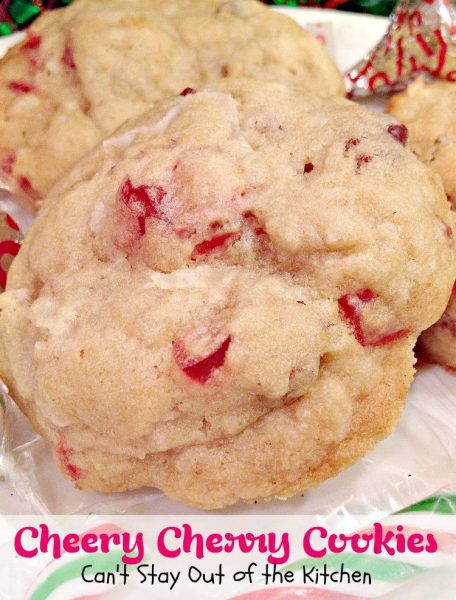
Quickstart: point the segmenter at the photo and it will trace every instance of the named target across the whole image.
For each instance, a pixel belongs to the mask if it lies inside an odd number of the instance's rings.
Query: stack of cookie
[[[252,0],[180,0],[171,5],[160,0],[110,1],[77,0],[72,7],[39,19],[27,38],[0,66],[2,141],[10,178],[43,205],[9,273],[7,290],[0,298],[0,371],[14,399],[53,448],[57,464],[80,489],[118,491],[153,485],[187,504],[214,509],[241,501],[287,497],[315,485],[354,462],[396,427],[413,376],[414,346],[419,335],[439,319],[447,304],[456,272],[450,209],[439,177],[405,148],[407,130],[388,116],[374,114],[342,98],[341,77],[321,46],[297,25]]]

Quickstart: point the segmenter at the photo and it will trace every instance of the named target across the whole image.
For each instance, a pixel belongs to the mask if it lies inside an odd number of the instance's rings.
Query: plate
[[[444,487],[456,487],[456,376],[437,366],[429,366],[419,371],[412,387],[398,430],[356,464],[320,486],[285,502],[277,501],[249,506],[241,505],[229,509],[223,514],[363,514],[372,516],[392,513],[420,500]],[[25,418],[14,407],[10,407],[6,447],[10,450],[3,455],[3,464],[8,474],[8,483],[2,483],[0,489],[0,513],[9,514],[36,512],[68,514],[95,512],[109,514],[120,512],[162,514],[199,514],[200,512],[170,500],[156,490],[140,490],[134,493],[109,495],[75,491],[72,486],[55,468],[48,449],[42,440],[32,432]],[[360,59],[381,37],[386,29],[388,21],[384,18],[326,10],[276,9],[290,16],[303,26],[323,31],[328,40],[328,46],[340,68],[346,70]],[[0,40],[0,53],[18,40],[20,36]],[[382,101],[371,100],[370,104],[377,110],[381,107]]]
[[[315,23],[329,24],[334,38],[330,44],[330,50],[339,68],[344,72],[352,66],[378,42],[386,31],[388,24],[388,18],[326,9],[298,8],[279,8],[278,11],[291,17],[302,26],[314,30]]]

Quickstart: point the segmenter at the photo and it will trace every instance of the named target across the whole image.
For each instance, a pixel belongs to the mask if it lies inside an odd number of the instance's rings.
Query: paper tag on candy
[[[406,0],[400,0],[391,16],[390,25],[384,37],[367,56],[354,66],[346,75],[346,85],[349,96],[354,97],[368,96],[375,93],[389,93],[404,89],[409,81],[422,72],[430,77],[456,82],[456,8],[451,0],[415,0],[410,3]]]

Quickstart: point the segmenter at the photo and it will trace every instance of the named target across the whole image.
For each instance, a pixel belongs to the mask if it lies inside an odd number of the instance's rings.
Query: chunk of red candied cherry
[[[17,255],[21,247],[19,242],[12,240],[5,240],[0,243],[0,288],[5,289],[7,281],[7,273],[1,264],[2,257],[8,255],[14,257]]]
[[[261,244],[264,246],[267,241],[268,237],[266,230],[261,226],[257,217],[255,213],[249,210],[243,213],[242,215],[246,222],[246,224],[251,230],[259,239]]]
[[[391,124],[387,130],[390,135],[398,142],[405,146],[407,142],[408,138],[408,130],[406,126],[402,124]]]
[[[404,338],[409,334],[409,330],[404,328],[384,335],[372,340],[368,340],[366,343],[367,346],[376,347],[384,346]]]
[[[184,97],[188,95],[195,94],[196,92],[193,88],[189,87],[186,87],[180,92],[180,96],[184,96]]]
[[[40,198],[38,193],[33,186],[31,182],[27,177],[23,176],[19,176],[17,180],[17,182],[21,190],[29,196],[34,199]]]
[[[61,440],[57,446],[56,450],[56,454],[59,461],[64,469],[71,478],[75,481],[80,479],[82,473],[79,467],[78,467],[71,461],[71,457],[73,453],[73,451],[65,446]]]
[[[13,166],[16,160],[16,156],[14,151],[6,151],[0,154],[0,170],[4,173],[8,175],[12,175]]]
[[[34,84],[30,84],[22,81],[14,80],[7,83],[8,87],[13,92],[25,94],[30,93],[35,90]]]
[[[231,342],[231,336],[225,337],[225,339],[214,352],[203,358],[194,358],[189,356],[182,341],[173,342],[173,353],[174,359],[179,368],[191,379],[199,383],[203,384],[207,382],[215,370],[219,369],[224,364],[227,352]]]
[[[304,174],[307,174],[313,171],[314,167],[313,163],[309,162],[306,162],[304,166]]]
[[[75,70],[76,68],[76,63],[75,63],[73,51],[70,45],[67,43],[64,48],[63,54],[62,57],[62,62],[71,70]]]
[[[363,329],[362,324],[361,313],[363,306],[375,300],[378,296],[371,290],[367,288],[351,294],[346,294],[338,299],[339,312],[342,319],[350,326],[357,341],[363,346],[378,347],[392,343],[407,336],[409,332],[407,329],[401,329],[372,339],[367,337]]]
[[[39,49],[41,45],[42,41],[41,35],[31,30],[26,30],[26,39],[21,48],[22,52],[27,55],[28,61],[29,59],[31,65],[35,68],[39,68],[41,66],[41,62],[39,56]]]
[[[359,171],[363,165],[369,163],[372,159],[372,157],[370,156],[365,155],[361,155],[359,156],[358,156],[356,160],[357,160],[356,165],[356,170]]]
[[[164,219],[160,206],[166,194],[165,190],[161,186],[153,185],[146,185],[134,186],[128,177],[120,189],[120,199],[122,203],[128,210],[132,217],[136,218],[139,238],[145,235],[146,227],[146,220],[150,218]]]
[[[40,47],[42,40],[41,35],[29,29],[26,32],[26,39],[22,46],[22,50],[36,50]]]
[[[213,237],[207,240],[205,240],[195,245],[192,253],[191,258],[194,259],[198,256],[207,255],[211,253],[220,248],[229,244],[233,244],[240,239],[240,234],[237,232],[228,232]]]
[[[338,299],[339,312],[341,316],[349,325],[353,330],[353,332],[357,340],[361,345],[365,345],[365,340],[364,333],[361,326],[361,322],[360,311],[361,305],[368,303],[375,299],[375,294],[369,289],[364,289],[352,294],[346,294]]]
[[[349,138],[345,143],[345,152],[347,152],[353,147],[359,145],[361,140],[358,138]]]

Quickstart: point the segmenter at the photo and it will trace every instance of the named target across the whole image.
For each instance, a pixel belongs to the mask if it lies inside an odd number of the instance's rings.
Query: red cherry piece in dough
[[[341,316],[349,325],[353,330],[356,339],[361,345],[365,345],[365,340],[361,325],[361,319],[359,313],[360,308],[359,303],[365,304],[375,299],[375,294],[369,289],[365,289],[352,294],[346,294],[338,299],[339,311]]]
[[[25,94],[30,93],[36,88],[31,84],[21,81],[14,80],[7,83],[8,87],[11,91],[12,91]]]
[[[62,62],[71,70],[75,70],[76,68],[76,64],[74,60],[73,50],[72,49],[69,45],[70,44],[66,44],[64,50],[62,57]]]
[[[369,163],[372,159],[372,157],[370,156],[365,155],[361,155],[357,157],[357,162],[356,169],[359,170],[363,164],[365,164]]]
[[[408,139],[408,130],[406,126],[402,124],[393,124],[388,127],[388,132],[394,139],[400,143],[405,146]]]
[[[65,447],[61,441],[56,448],[56,452],[57,456],[63,467],[70,477],[75,481],[81,478],[81,470],[75,465],[71,461],[72,450]]]
[[[5,240],[0,243],[0,262],[3,256],[8,255],[15,257],[18,253],[20,249],[20,243],[16,241],[12,240]],[[0,265],[0,288],[4,289],[6,287],[7,279],[7,274],[4,268]]]
[[[361,140],[358,138],[349,138],[345,143],[345,152],[348,152],[350,148],[355,146],[359,145],[359,144]]]
[[[175,361],[178,366],[188,377],[197,382],[202,384],[206,383],[214,371],[222,367],[225,361],[226,354],[231,342],[231,336],[228,336],[214,352],[203,358],[196,359],[189,357],[182,341],[173,342],[173,354]]]
[[[39,196],[38,192],[35,190],[30,181],[27,177],[23,176],[20,176],[17,181],[20,188],[23,191],[29,196],[32,198],[37,199]]]
[[[304,166],[304,173],[307,174],[313,171],[314,167],[313,163],[309,162],[306,162]]]
[[[166,194],[165,190],[161,186],[151,185],[146,185],[134,186],[128,177],[120,189],[120,197],[122,202],[127,208],[131,212],[132,216],[136,216],[137,220],[139,236],[142,237],[145,233],[146,227],[146,219],[153,217],[159,219],[164,219],[160,209],[160,205]]]
[[[377,347],[389,344],[408,335],[408,329],[402,329],[378,337],[373,339],[367,339],[362,327],[361,316],[361,309],[363,304],[367,304],[374,300],[377,296],[371,289],[367,288],[351,294],[346,294],[338,299],[339,311],[341,317],[350,326],[357,341],[363,346]]]
[[[16,160],[16,156],[14,151],[8,151],[0,157],[0,170],[8,175],[12,175],[13,166]]]
[[[26,33],[27,37],[26,40],[22,46],[22,50],[36,50],[40,47],[42,40],[42,36],[37,33],[27,29]]]
[[[207,240],[202,241],[195,246],[192,253],[192,258],[195,258],[197,256],[206,255],[211,253],[217,249],[225,245],[229,242],[231,244],[240,239],[240,234],[237,232],[228,232],[213,237]]]
[[[184,97],[188,95],[196,93],[194,89],[190,87],[187,87],[180,92],[180,96],[184,96]]]
[[[404,328],[391,333],[380,337],[373,340],[368,340],[365,345],[372,347],[378,347],[382,346],[387,345],[394,342],[407,336],[410,330]]]
[[[258,226],[259,224],[258,220],[254,212],[250,211],[246,211],[242,214],[243,218],[247,220],[248,225],[249,225],[253,228],[253,232],[258,236],[263,236],[267,235],[267,234],[264,228],[260,226]]]

